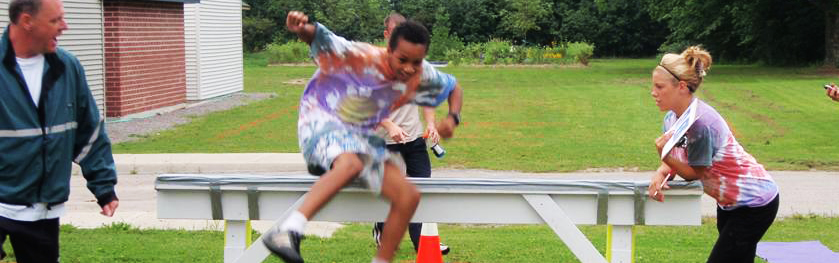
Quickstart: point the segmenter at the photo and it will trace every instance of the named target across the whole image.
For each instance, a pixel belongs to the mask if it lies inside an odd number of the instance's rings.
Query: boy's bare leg
[[[341,154],[333,162],[332,169],[321,177],[312,187],[300,208],[289,215],[280,225],[278,229],[273,229],[266,233],[262,240],[266,247],[273,253],[278,256],[284,261],[288,263],[300,263],[304,262],[300,252],[300,243],[303,238],[302,234],[308,219],[312,217],[347,184],[356,177],[363,168],[363,164],[356,154]]]
[[[420,194],[414,185],[407,180],[401,170],[394,164],[387,162],[385,166],[384,176],[381,195],[390,201],[391,205],[389,213],[385,221],[381,241],[381,246],[377,252],[376,258],[389,262],[393,260],[396,250],[406,231],[408,225],[417,207],[420,198]]]
[[[325,173],[321,177],[311,188],[302,204],[298,210],[309,220],[345,186],[358,176],[363,168],[363,163],[357,155],[352,153],[346,153],[338,156],[333,162],[332,169]]]

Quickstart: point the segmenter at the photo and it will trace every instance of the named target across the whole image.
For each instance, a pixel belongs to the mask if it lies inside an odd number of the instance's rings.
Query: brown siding
[[[184,22],[183,3],[121,0],[104,0],[104,21],[107,117],[118,117],[182,103],[186,101]]]

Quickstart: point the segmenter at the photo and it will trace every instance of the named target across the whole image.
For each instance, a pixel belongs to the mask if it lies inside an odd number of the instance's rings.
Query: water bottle
[[[438,144],[440,143],[435,143],[434,145],[430,147],[430,148],[435,156],[439,159],[439,158],[443,158],[446,152],[443,148],[443,147]]]
[[[443,158],[446,152],[443,148],[443,147],[438,144],[440,143],[433,143],[433,144],[430,148],[433,153],[438,159]],[[426,143],[430,145],[433,141],[429,140],[429,134],[428,130],[426,130],[422,137],[426,139]]]

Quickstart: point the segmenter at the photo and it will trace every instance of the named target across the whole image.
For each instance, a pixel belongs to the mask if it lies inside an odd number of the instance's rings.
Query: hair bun
[[[681,54],[686,61],[688,65],[695,70],[698,77],[703,77],[707,75],[706,70],[710,69],[712,63],[712,59],[710,53],[698,46],[690,46]]]

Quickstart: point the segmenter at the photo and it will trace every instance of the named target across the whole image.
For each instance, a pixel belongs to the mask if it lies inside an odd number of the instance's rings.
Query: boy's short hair
[[[424,26],[419,23],[414,21],[409,20],[398,25],[392,32],[388,43],[391,50],[395,50],[398,44],[400,38],[412,43],[416,44],[420,44],[425,46],[427,52],[430,46],[430,35],[428,31]]]

